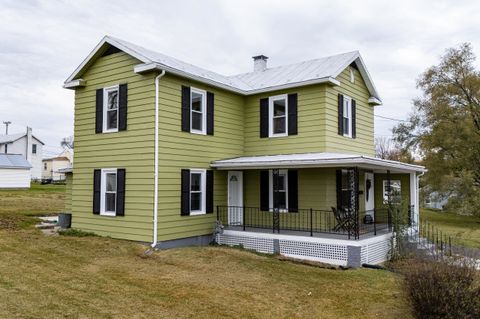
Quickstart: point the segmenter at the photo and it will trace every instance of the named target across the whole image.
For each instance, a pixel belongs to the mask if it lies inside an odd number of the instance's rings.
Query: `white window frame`
[[[269,137],[281,137],[288,136],[288,96],[287,94],[283,94],[281,95],[273,96],[269,97]],[[279,100],[285,100],[285,132],[283,133],[278,133],[274,134],[273,127],[274,112],[273,111],[274,101],[278,101]]]
[[[279,174],[284,175],[285,185],[285,197],[286,207],[285,209],[281,209],[278,211],[283,212],[288,212],[289,207],[288,196],[288,170],[279,170]],[[273,212],[273,170],[269,170],[269,210]]]
[[[384,204],[388,204],[388,195],[386,191],[387,183],[388,185],[388,180],[383,180],[382,195]],[[390,185],[392,185],[394,183],[398,183],[400,187],[400,203],[402,199],[401,184],[401,180],[390,180]],[[392,203],[397,203],[393,198],[392,199]]]
[[[342,126],[343,132],[342,132],[344,137],[352,138],[352,100],[349,96],[344,96],[343,99],[343,109]],[[348,118],[348,134],[345,134],[345,127],[343,122],[344,118]],[[344,116],[347,114],[349,116]]]
[[[190,196],[189,208],[191,217],[192,216],[197,215],[201,215],[206,214],[206,170],[204,169],[190,169],[190,188],[189,192]],[[201,209],[199,210],[192,210],[191,207],[191,196],[192,192],[191,187],[191,175],[193,174],[200,174],[201,176],[201,190],[198,192],[201,192]]]
[[[120,98],[119,85],[114,85],[116,86],[107,87],[103,89],[103,115],[102,132],[105,133],[109,133],[118,132],[119,122],[119,116]],[[115,128],[107,129],[107,122],[108,118],[107,115],[108,93],[113,91],[117,91],[117,127]]]
[[[191,86],[190,93],[190,132],[195,134],[206,135],[206,120],[207,106],[206,91],[192,87]],[[193,129],[192,126],[192,121],[193,119],[192,112],[199,113],[198,111],[193,111],[192,106],[192,97],[193,93],[196,93],[202,95],[202,130]]]
[[[116,206],[116,202],[118,191],[117,187],[118,185],[118,177],[117,168],[107,168],[101,170],[101,193],[100,200],[101,198],[100,207],[100,215],[105,216],[116,216],[116,212],[117,208]],[[116,184],[115,199],[115,211],[107,211],[105,210],[106,198],[106,174],[110,174],[108,173],[115,173],[116,175],[116,180],[117,186]]]

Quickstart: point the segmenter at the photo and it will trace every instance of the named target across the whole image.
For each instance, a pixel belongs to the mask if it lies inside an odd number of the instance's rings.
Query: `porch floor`
[[[310,236],[310,232],[306,231],[286,230],[280,230],[280,232],[275,232],[275,234],[279,234],[297,236],[301,236],[317,238],[333,239],[342,240],[355,240],[355,236],[351,235],[349,239],[347,234],[337,233],[333,233],[313,232],[313,236]],[[362,240],[390,233],[387,226],[382,224],[377,224],[378,229],[375,236],[373,229],[373,225],[369,225],[368,230],[363,229],[360,231],[360,237],[356,240]],[[224,230],[240,231],[244,231],[262,233],[267,233],[272,234],[273,230],[269,228],[245,227],[245,231],[242,226],[231,226],[224,226]],[[362,225],[363,228],[367,225]]]

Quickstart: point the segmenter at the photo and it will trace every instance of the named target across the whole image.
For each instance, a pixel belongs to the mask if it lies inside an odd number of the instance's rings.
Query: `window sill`
[[[193,216],[206,215],[206,212],[202,211],[191,211],[190,214],[190,216]]]
[[[112,217],[116,217],[116,212],[100,212],[100,216]]]
[[[106,134],[110,133],[114,133],[118,132],[118,129],[113,129],[115,130],[112,129],[110,130],[103,130],[102,133],[108,133]]]
[[[345,135],[344,133],[343,137],[349,138],[353,138],[352,137],[351,135]]]
[[[288,135],[288,133],[283,133],[279,134],[273,134],[269,135],[269,138],[283,137],[287,137]]]
[[[190,130],[190,133],[200,135],[207,135],[206,132],[195,130]]]

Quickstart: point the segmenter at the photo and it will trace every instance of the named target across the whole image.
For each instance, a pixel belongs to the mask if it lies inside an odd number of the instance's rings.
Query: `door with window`
[[[365,173],[365,209],[367,213],[373,217],[374,203],[374,174],[372,173]]]
[[[243,223],[243,171],[229,171],[228,174],[228,224],[231,225],[242,225]]]

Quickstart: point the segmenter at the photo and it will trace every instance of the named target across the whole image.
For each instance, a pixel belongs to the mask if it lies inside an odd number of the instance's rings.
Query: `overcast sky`
[[[24,131],[27,125],[32,127],[35,135],[46,143],[45,157],[60,151],[59,144],[61,138],[73,134],[73,91],[62,89],[63,82],[82,61],[104,35],[111,35],[226,75],[246,72],[252,69],[252,56],[258,54],[269,55],[269,66],[277,66],[354,50],[360,51],[384,103],[375,109],[377,115],[404,120],[411,110],[412,99],[420,93],[415,90],[416,79],[426,68],[436,63],[446,48],[458,45],[463,42],[472,42],[476,55],[480,55],[480,1],[402,1],[398,2],[384,1],[228,1],[119,1],[80,0],[66,1],[0,0],[0,133],[4,133],[5,127],[1,122],[8,120],[13,121],[9,133]],[[375,136],[389,136],[395,122],[376,117],[375,122]]]

